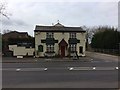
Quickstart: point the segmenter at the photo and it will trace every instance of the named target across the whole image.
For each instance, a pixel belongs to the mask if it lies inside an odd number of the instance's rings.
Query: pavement
[[[84,57],[79,57],[79,59],[77,60],[75,60],[71,58],[66,57],[64,58],[38,58],[30,57],[26,58],[28,57],[23,58],[19,58],[19,59],[15,57],[3,57],[2,59],[2,63],[29,63],[44,62],[90,62],[94,60],[100,58],[98,59],[110,61],[117,62],[120,60],[120,57],[119,59],[120,56],[116,56],[107,54],[92,52],[90,52],[86,51],[86,56]]]
[[[94,58],[98,58],[104,60],[115,61],[116,62],[120,61],[120,56],[118,56],[106,54],[101,53],[93,52],[86,51],[86,56],[89,57]]]
[[[88,57],[80,57],[80,58],[76,60],[71,58],[66,58],[68,57],[64,58],[35,58],[31,57],[25,58],[19,58],[19,59],[15,57],[3,57],[2,59],[2,63],[30,63],[43,62],[77,62],[81,61],[82,62],[90,61],[92,60]]]

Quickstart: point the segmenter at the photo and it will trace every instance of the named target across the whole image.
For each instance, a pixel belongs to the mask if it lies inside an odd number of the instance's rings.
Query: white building
[[[34,48],[31,47],[27,48],[24,46],[13,45],[9,45],[9,50],[13,52],[13,56],[34,56]]]
[[[63,57],[76,55],[79,56],[85,56],[85,52],[86,40],[86,31],[85,31],[80,27],[66,27],[59,23],[58,23],[53,26],[42,26],[36,25],[34,32],[35,36],[35,56],[37,57],[54,56],[58,56]]]

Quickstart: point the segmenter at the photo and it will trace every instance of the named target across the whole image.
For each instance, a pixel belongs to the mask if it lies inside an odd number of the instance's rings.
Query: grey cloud
[[[88,26],[107,25],[116,26],[117,24],[118,11],[117,10],[117,1],[116,3],[104,2],[83,2],[71,2],[73,3],[67,2],[60,3],[54,2],[46,2],[48,3],[40,2],[36,2],[32,1],[34,2],[22,2],[15,4],[17,3],[7,3],[11,5],[9,5],[9,11],[12,12],[12,17],[10,17],[10,20],[5,19],[3,20],[3,24],[7,26],[11,26],[12,28],[22,30],[22,31],[27,30],[32,34],[35,26],[36,24],[43,25],[50,25],[57,22],[57,20],[60,20],[60,23],[64,24],[66,26],[80,26],[84,25]],[[19,4],[19,8],[18,6]]]
[[[28,24],[22,20],[16,19],[3,19],[2,22],[3,25],[13,26],[11,25],[15,26],[13,25],[22,26],[28,26]]]
[[[21,20],[17,20],[17,19],[13,21],[13,23],[19,26],[28,26],[28,24]]]

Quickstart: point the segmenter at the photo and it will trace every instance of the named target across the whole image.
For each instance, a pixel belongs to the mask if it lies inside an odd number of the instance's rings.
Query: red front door
[[[65,57],[65,46],[61,46],[61,56],[64,57]]]

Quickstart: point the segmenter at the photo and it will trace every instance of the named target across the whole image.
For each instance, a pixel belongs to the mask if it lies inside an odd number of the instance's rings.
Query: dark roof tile
[[[36,25],[35,30],[33,31],[38,32],[38,31],[47,32],[52,31],[55,32],[86,32],[80,27],[68,27],[62,26],[64,27],[54,26],[42,26]]]

